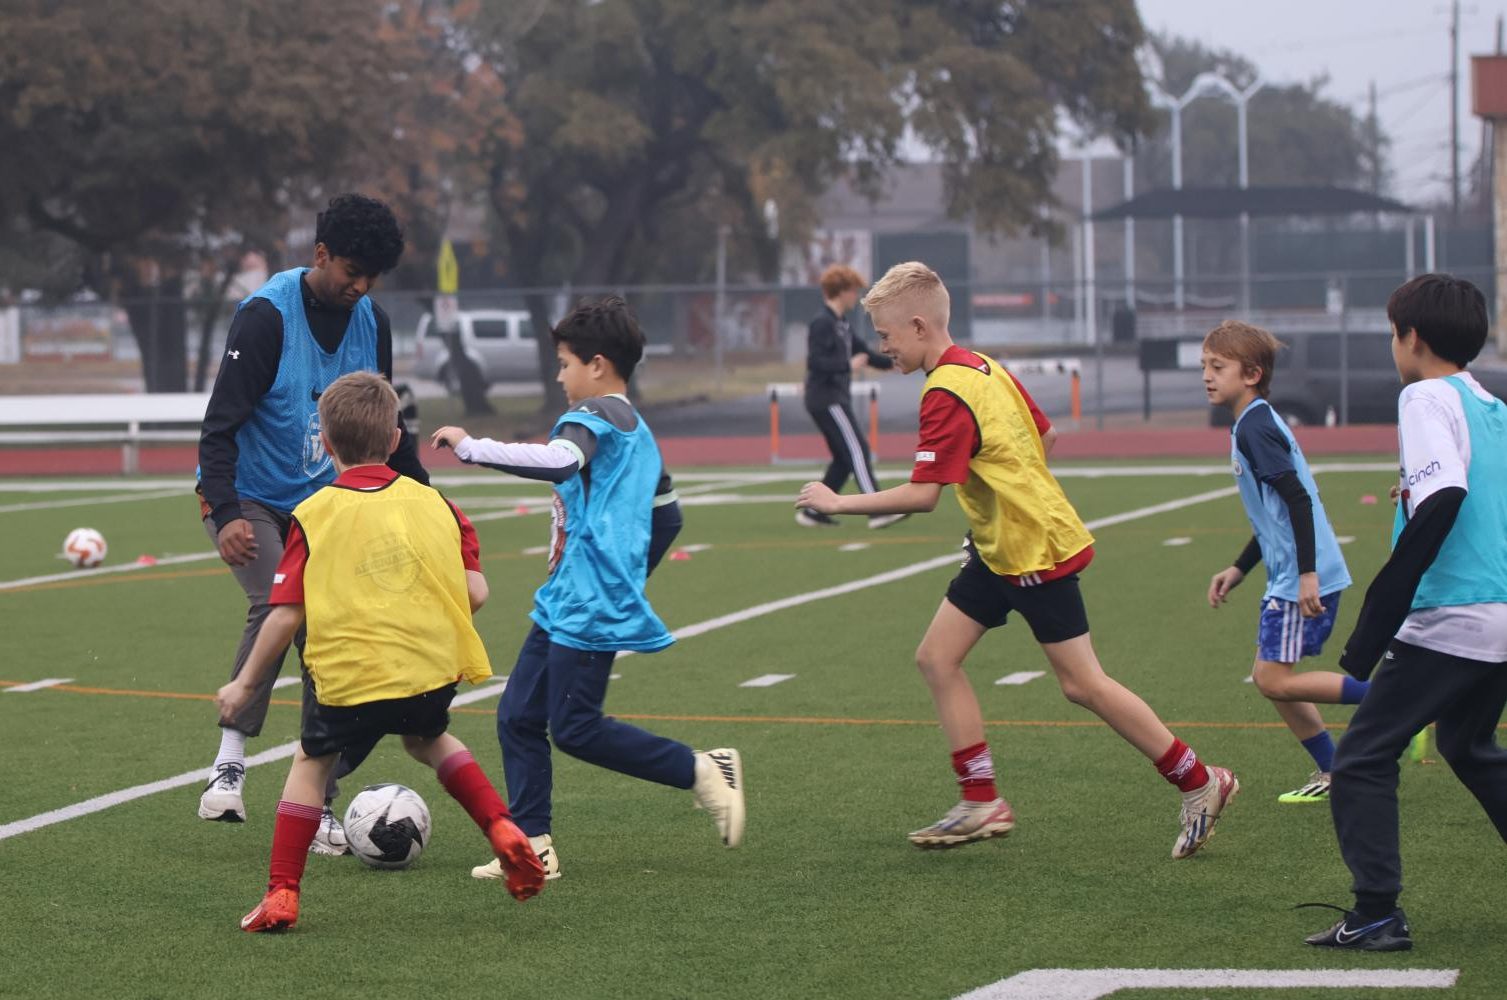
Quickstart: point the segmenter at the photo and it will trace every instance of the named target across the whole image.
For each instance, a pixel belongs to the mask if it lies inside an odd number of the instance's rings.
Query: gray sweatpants
[[[281,560],[292,516],[243,498],[240,502],[243,515],[252,526],[257,548],[255,556],[246,565],[230,568],[249,600],[246,622],[230,675],[233,680],[244,667],[263,623],[272,609],[268,602],[276,568]],[[287,650],[279,652],[276,670],[268,673],[257,687],[252,698],[228,726],[252,737],[259,735],[266,718],[274,683],[280,675]],[[362,746],[345,749],[327,784],[326,800],[331,801],[338,796],[337,780],[354,771],[380,740],[379,736]],[[310,675],[302,671],[303,700],[312,702],[314,694]],[[207,516],[203,522],[210,539],[217,543],[218,530]],[[301,654],[306,632],[301,626],[294,641]]]
[[[242,514],[252,526],[257,547],[255,556],[244,566],[231,567],[232,573],[247,597],[248,607],[243,634],[234,659],[230,676],[233,680],[243,669],[263,623],[272,609],[268,602],[274,574],[283,554],[285,538],[291,521],[291,515],[274,510],[257,502],[242,499],[241,504]],[[265,676],[246,705],[231,722],[230,727],[253,737],[259,735],[266,717],[274,683],[280,674],[287,649],[278,654],[277,668]],[[212,520],[206,517],[203,522],[210,539],[217,543],[218,532]],[[301,628],[295,641],[301,648],[304,634]]]
[[[1503,839],[1507,841],[1507,751],[1498,744],[1496,728],[1507,704],[1507,665],[1463,659],[1394,640],[1337,748],[1333,766],[1330,806],[1342,856],[1352,873],[1358,906],[1372,910],[1391,906],[1402,888],[1397,791],[1399,775],[1398,761],[1413,736],[1431,722],[1437,722],[1437,749],[1461,782],[1473,794]]]

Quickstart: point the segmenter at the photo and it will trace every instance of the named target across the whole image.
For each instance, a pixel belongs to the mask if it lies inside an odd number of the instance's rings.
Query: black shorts
[[[1029,626],[1037,642],[1045,644],[1065,641],[1087,633],[1089,629],[1086,611],[1079,588],[1077,573],[1039,584],[1024,586],[1013,584],[991,570],[970,547],[966,562],[947,588],[946,599],[959,610],[986,629],[1004,626],[1011,610],[1019,613]]]
[[[311,757],[322,757],[352,748],[368,748],[383,735],[411,735],[432,739],[446,732],[449,724],[449,708],[458,684],[453,683],[425,693],[404,698],[381,700],[353,706],[326,706],[315,701],[312,685],[305,685],[302,711],[301,742],[304,753]]]

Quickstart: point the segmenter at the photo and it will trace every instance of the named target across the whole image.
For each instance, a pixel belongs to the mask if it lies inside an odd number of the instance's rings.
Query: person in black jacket
[[[336,378],[353,371],[374,371],[391,381],[392,341],[389,317],[366,296],[381,275],[395,267],[405,246],[402,230],[386,203],[356,194],[336,196],[317,218],[312,266],[281,271],[240,303],[232,322],[201,430],[198,489],[204,528],[248,598],[248,613],[230,677],[240,674],[270,608],[268,600],[295,506],[335,478],[333,463],[320,444],[318,397]],[[244,822],[245,740],[260,733],[285,649],[278,654],[278,669],[267,672],[249,702],[220,729],[220,745],[200,799],[198,815],[205,820]],[[399,417],[400,441],[387,463],[394,471],[428,485],[414,442]],[[342,854],[348,849],[344,834],[328,804],[313,848],[317,853]],[[336,773],[348,773],[366,753],[349,752]]]
[[[846,317],[855,306],[866,281],[857,271],[845,265],[830,265],[819,278],[825,307],[809,324],[805,406],[822,433],[832,457],[821,482],[835,492],[840,492],[851,475],[862,493],[878,492],[868,443],[853,412],[851,394],[851,374],[868,369],[889,370],[894,366],[889,358],[873,350],[852,329]],[[813,510],[801,509],[796,512],[796,523],[806,527],[835,526],[838,520]],[[869,528],[883,528],[905,518],[908,514],[870,516]]]

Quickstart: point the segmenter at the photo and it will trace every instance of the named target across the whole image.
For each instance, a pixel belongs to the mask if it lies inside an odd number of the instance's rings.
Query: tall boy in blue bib
[[[1466,369],[1483,348],[1489,327],[1484,296],[1470,281],[1428,273],[1399,286],[1387,303],[1394,361],[1404,387],[1399,399],[1400,484],[1392,554],[1374,579],[1339,663],[1354,676],[1371,678],[1371,687],[1340,742],[1335,760],[1330,804],[1341,853],[1353,876],[1354,908],[1330,928],[1306,938],[1314,946],[1383,951],[1411,949],[1410,927],[1397,899],[1402,888],[1397,797],[1398,759],[1416,732],[1436,721],[1437,748],[1507,842],[1507,753],[1498,744],[1496,731],[1507,702],[1507,405],[1486,392]]]
[[[680,528],[678,505],[652,432],[627,398],[628,381],[643,354],[644,336],[626,303],[615,297],[574,309],[552,331],[560,366],[558,379],[572,408],[557,421],[548,444],[512,444],[470,437],[462,427],[442,427],[433,434],[434,447],[449,446],[464,461],[555,484],[548,578],[535,594],[531,628],[497,707],[497,727],[513,818],[529,837],[552,879],[561,873],[552,837],[552,771],[549,738],[562,751],[593,764],[648,781],[693,791],[697,804],[710,813],[726,846],[736,847],[745,825],[741,756],[729,747],[696,754],[687,746],[602,714],[614,657],[619,651],[655,652],[674,640],[645,597],[645,580]],[[502,878],[502,865],[494,861],[472,871],[477,878]]]

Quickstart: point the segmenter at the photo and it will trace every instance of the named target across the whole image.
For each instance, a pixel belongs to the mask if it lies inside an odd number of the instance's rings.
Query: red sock
[[[322,807],[304,805],[282,800],[277,807],[269,873],[268,889],[287,888],[298,890],[305,868],[309,847],[318,830],[322,815]]]
[[[509,811],[496,790],[474,759],[470,750],[460,750],[445,758],[436,769],[438,777],[445,790],[463,806],[476,824],[485,832],[496,818],[510,816]]]
[[[1208,781],[1208,775],[1205,767],[1191,748],[1175,737],[1169,749],[1155,762],[1156,769],[1170,783],[1175,784],[1182,792],[1190,792],[1203,787]]]
[[[981,742],[952,752],[951,756],[953,769],[958,776],[964,800],[972,802],[989,802],[999,797],[996,789],[994,768],[987,742]]]

